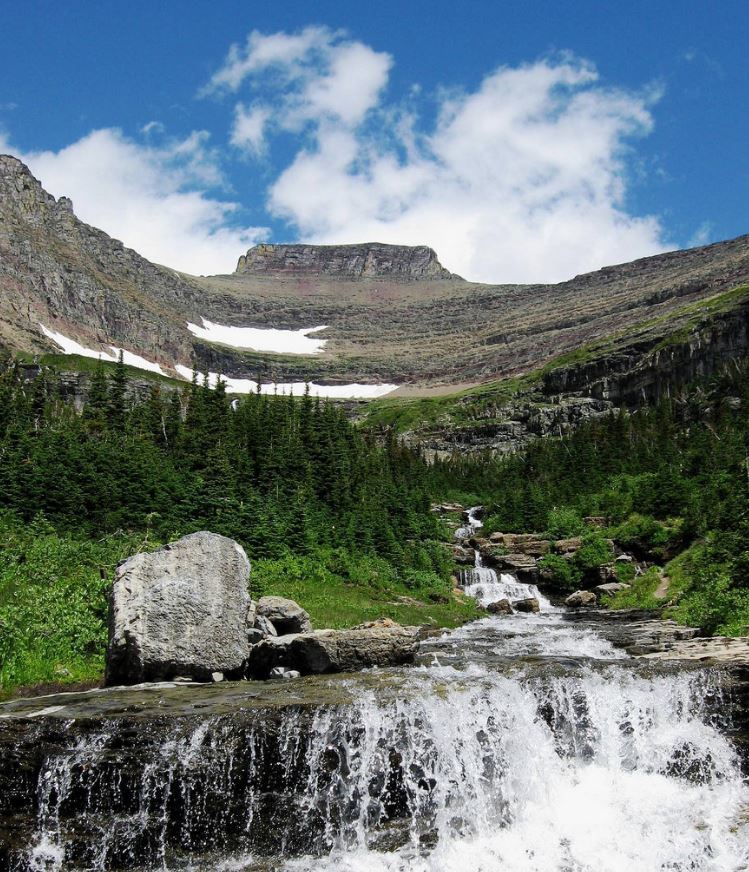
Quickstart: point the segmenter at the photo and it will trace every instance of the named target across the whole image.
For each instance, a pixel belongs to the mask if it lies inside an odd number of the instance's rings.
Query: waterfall
[[[483,522],[479,519],[478,514],[483,512],[483,507],[478,506],[467,509],[466,524],[456,530],[454,535],[456,539],[467,539],[474,535],[479,529],[483,527]]]
[[[553,608],[549,600],[543,596],[536,585],[520,583],[512,574],[502,573],[498,576],[495,570],[484,566],[480,553],[476,548],[475,553],[475,564],[472,569],[462,570],[460,580],[466,594],[476,599],[480,605],[485,606],[496,601],[506,599],[512,602],[533,597],[538,600],[540,609],[544,611]]]
[[[639,661],[613,646],[592,626],[568,621],[530,586],[483,566],[478,554],[465,589],[481,601],[538,597],[540,614],[488,617],[423,642],[416,666],[347,675],[316,676],[292,682],[251,682],[185,687],[116,689],[0,704],[0,868],[20,872],[440,872],[740,872],[749,868],[749,791],[738,746],[732,742],[732,680],[728,671]],[[469,512],[469,526],[481,522]]]
[[[176,723],[150,748],[142,770],[129,771],[127,758],[115,763],[124,739],[115,726],[81,740],[49,760],[39,788],[38,833],[16,869],[257,869],[434,872],[509,870],[513,872],[630,872],[634,870],[741,870],[749,860],[749,790],[742,779],[736,751],[720,731],[723,700],[719,675],[707,671],[647,676],[621,666],[585,667],[573,675],[527,674],[521,677],[437,665],[394,674],[379,688],[355,678],[344,680],[353,697],[350,706],[320,706],[311,714],[292,706],[274,726],[258,721],[250,725],[222,715],[191,723]],[[270,868],[260,862],[269,856],[276,859]]]
[[[483,606],[505,599],[514,601],[531,598],[537,599],[541,610],[548,610],[552,608],[550,601],[542,595],[536,585],[520,583],[512,574],[502,573],[498,576],[495,570],[484,565],[479,549],[474,549],[474,568],[461,570],[460,583],[467,595],[473,597]],[[466,525],[455,531],[455,538],[460,539],[470,538],[484,525],[477,515],[484,509],[478,506],[468,509]]]

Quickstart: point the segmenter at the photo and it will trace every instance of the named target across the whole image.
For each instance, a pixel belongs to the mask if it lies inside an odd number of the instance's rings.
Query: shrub
[[[681,520],[659,521],[652,517],[639,514],[632,514],[623,523],[609,531],[612,537],[624,548],[631,551],[640,558],[662,561],[671,555],[681,544],[683,537],[682,525]]]
[[[574,553],[573,562],[582,574],[610,562],[614,558],[610,543],[601,533],[596,531],[586,534],[583,538],[581,547]]]
[[[557,554],[549,554],[539,559],[538,564],[542,576],[550,586],[562,592],[574,590],[579,586],[581,575],[579,569],[572,562]]]
[[[585,522],[578,511],[572,507],[556,507],[550,510],[547,521],[547,533],[550,538],[559,539],[568,538],[582,534],[586,528]]]

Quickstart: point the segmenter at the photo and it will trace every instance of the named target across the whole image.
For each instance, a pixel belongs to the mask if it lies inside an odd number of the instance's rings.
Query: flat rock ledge
[[[655,660],[697,661],[703,663],[717,664],[724,663],[749,666],[749,637],[714,637],[702,638],[698,637],[686,640],[676,640],[667,644],[663,650],[640,655],[644,658]]]
[[[329,629],[269,638],[251,647],[247,673],[249,678],[264,680],[270,677],[273,670],[279,668],[294,670],[303,675],[356,671],[366,668],[396,666],[412,663],[418,649],[420,628],[382,625],[375,625],[345,630],[335,630]]]
[[[741,666],[749,665],[749,637],[699,637],[699,629],[681,625],[670,619],[664,619],[657,610],[624,609],[620,610],[586,609],[567,612],[564,617],[568,621],[589,626],[614,645],[622,648],[632,656],[655,661],[688,661],[699,662],[705,665],[720,664]]]

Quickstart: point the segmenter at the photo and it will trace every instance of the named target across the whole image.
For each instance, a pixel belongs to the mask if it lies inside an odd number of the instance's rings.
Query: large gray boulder
[[[247,622],[251,607],[248,585],[250,563],[242,547],[231,539],[207,531],[189,535],[154,552],[137,554],[121,563],[116,570],[110,600],[106,679],[108,685],[171,679],[177,675],[199,680],[210,680],[212,673],[221,672],[228,678],[242,676],[249,654]]]
[[[307,633],[312,631],[312,626],[309,615],[305,610],[294,601],[277,596],[266,596],[259,599],[257,603],[257,616],[271,622],[278,636],[297,633]]]
[[[418,647],[418,634],[415,628],[374,624],[370,627],[345,630],[322,630],[310,633],[287,635],[267,639],[252,647],[247,671],[251,678],[267,679],[276,666],[295,670],[303,675],[355,671],[374,666],[394,666],[412,662]]]

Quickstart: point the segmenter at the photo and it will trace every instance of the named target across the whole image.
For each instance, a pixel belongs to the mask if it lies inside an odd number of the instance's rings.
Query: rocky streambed
[[[657,619],[647,615],[578,614],[546,607],[539,613],[487,618],[420,643],[414,665],[280,681],[162,684],[12,701],[0,707],[0,868],[18,870],[430,870],[596,870],[623,872],[633,869],[738,870],[749,861],[749,795],[744,772],[749,721],[748,669],[738,661],[722,664],[669,661],[627,653],[641,646],[650,626],[651,653],[667,645]]]

